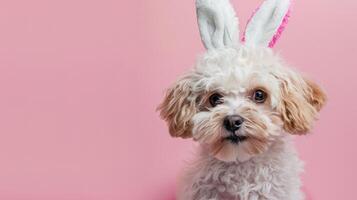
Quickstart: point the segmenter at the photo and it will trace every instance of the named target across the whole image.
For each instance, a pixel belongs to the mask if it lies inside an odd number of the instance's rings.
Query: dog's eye
[[[259,89],[254,92],[252,97],[253,101],[255,101],[257,103],[264,103],[267,97],[267,94],[262,90]]]
[[[212,94],[209,98],[209,101],[212,107],[215,107],[216,105],[224,103],[223,102],[222,95],[218,93],[216,93]]]

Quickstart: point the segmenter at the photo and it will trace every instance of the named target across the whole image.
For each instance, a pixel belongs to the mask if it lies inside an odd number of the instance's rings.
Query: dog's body
[[[300,189],[301,184],[299,174],[302,170],[302,164],[295,151],[291,141],[292,135],[303,135],[310,131],[313,123],[326,100],[325,94],[317,85],[289,67],[270,49],[278,37],[274,32],[282,33],[281,23],[286,23],[286,14],[289,10],[289,0],[267,0],[252,18],[247,27],[244,44],[235,43],[239,40],[234,36],[238,31],[231,25],[237,25],[236,19],[228,0],[197,0],[197,9],[202,40],[208,50],[198,61],[194,69],[178,80],[168,91],[163,102],[159,107],[162,118],[167,121],[170,133],[173,137],[191,138],[200,143],[200,151],[196,161],[189,166],[180,184],[178,195],[178,200],[303,200],[303,195]]]
[[[303,194],[300,190],[300,179],[299,174],[302,170],[302,163],[297,156],[295,149],[292,147],[290,135],[275,142],[268,151],[245,162],[223,162],[209,155],[204,147],[200,147],[200,152],[195,161],[186,169],[184,177],[180,181],[178,192],[178,200],[271,200],[303,200]]]
[[[192,117],[193,128],[192,137],[196,140],[201,142],[199,152],[195,161],[190,164],[180,184],[179,200],[302,200],[299,174],[302,170],[302,163],[297,156],[291,141],[292,136],[283,131],[283,123],[279,118],[274,119],[275,112],[261,105],[257,108],[244,98],[235,97],[233,105],[225,105],[210,114],[204,111]],[[249,91],[256,87],[264,86],[271,95],[269,103],[272,108],[279,109],[279,105],[282,101],[277,80],[288,83],[287,85],[295,87],[292,82],[302,81],[302,77],[294,71],[284,66],[280,58],[267,48],[248,48],[242,47],[238,49],[226,49],[206,54],[198,61],[194,70],[190,72],[188,76],[192,82],[184,82],[190,85],[190,90],[195,94],[201,94],[201,91],[227,91],[234,93],[234,91]],[[212,144],[209,140],[218,132],[214,129],[216,125],[207,125],[215,122],[214,115],[227,116],[233,110],[248,119],[252,114],[251,121],[256,120],[252,126],[251,137],[257,137],[264,141],[258,145],[246,141],[232,145],[228,141],[218,153],[212,151]],[[260,133],[259,128],[255,124],[263,122],[267,130]],[[246,113],[240,109],[258,109],[255,111]],[[251,146],[259,149],[252,149],[257,153],[248,153]],[[206,129],[200,127],[200,124],[213,128]],[[308,121],[301,121],[301,125],[308,127],[311,125],[302,125]],[[298,87],[304,87],[305,82],[301,82]],[[298,92],[302,92],[304,88],[297,88]],[[245,134],[249,130],[242,130],[241,134]]]

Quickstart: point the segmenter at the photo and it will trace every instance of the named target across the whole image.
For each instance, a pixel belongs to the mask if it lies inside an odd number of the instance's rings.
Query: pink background
[[[197,54],[203,51],[195,19],[194,0],[56,0],[1,0],[0,5],[0,192],[0,199],[13,200],[27,199],[40,200],[72,199],[129,200],[172,200],[174,195],[175,179],[185,160],[191,159],[194,143],[188,140],[176,140],[169,137],[164,122],[160,120],[154,109],[162,98],[164,89],[193,64]],[[357,159],[357,134],[355,130],[357,115],[356,69],[357,31],[357,0],[296,0],[293,15],[289,25],[276,48],[289,62],[324,86],[329,96],[329,102],[323,111],[312,135],[297,138],[297,146],[302,157],[306,162],[306,171],[303,176],[305,188],[313,200],[356,199]],[[258,4],[260,0],[233,0],[235,7],[240,9],[241,23],[245,23],[251,12]]]

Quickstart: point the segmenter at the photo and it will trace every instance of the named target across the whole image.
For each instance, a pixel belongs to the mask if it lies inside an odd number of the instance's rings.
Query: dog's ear
[[[158,109],[162,118],[167,121],[169,127],[169,131],[172,137],[177,137],[188,138],[192,137],[192,124],[191,120],[193,116],[197,111],[196,102],[195,97],[193,96],[191,83],[192,81],[190,76],[186,76],[176,82],[172,87],[167,90],[165,97],[163,101],[159,106]]]
[[[322,89],[314,82],[306,78],[304,79],[307,85],[309,90],[308,91],[306,94],[308,101],[317,111],[320,111],[324,105],[326,101],[327,98],[326,95]]]
[[[302,78],[298,73],[293,73],[289,75],[287,79],[280,78],[281,82],[281,101],[278,109],[281,114],[284,125],[284,130],[292,134],[305,134],[311,130],[313,122],[317,117],[318,112],[320,111],[324,104],[326,100],[326,95],[319,86],[315,83],[305,78]]]

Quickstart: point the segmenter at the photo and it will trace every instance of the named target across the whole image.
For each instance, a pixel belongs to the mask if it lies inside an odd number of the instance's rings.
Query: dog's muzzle
[[[243,141],[248,138],[245,136],[240,136],[235,133],[235,132],[239,130],[244,122],[244,120],[241,116],[237,115],[230,115],[224,118],[223,124],[226,130],[229,131],[230,135],[227,137],[225,139],[230,141],[234,143],[238,143]]]

